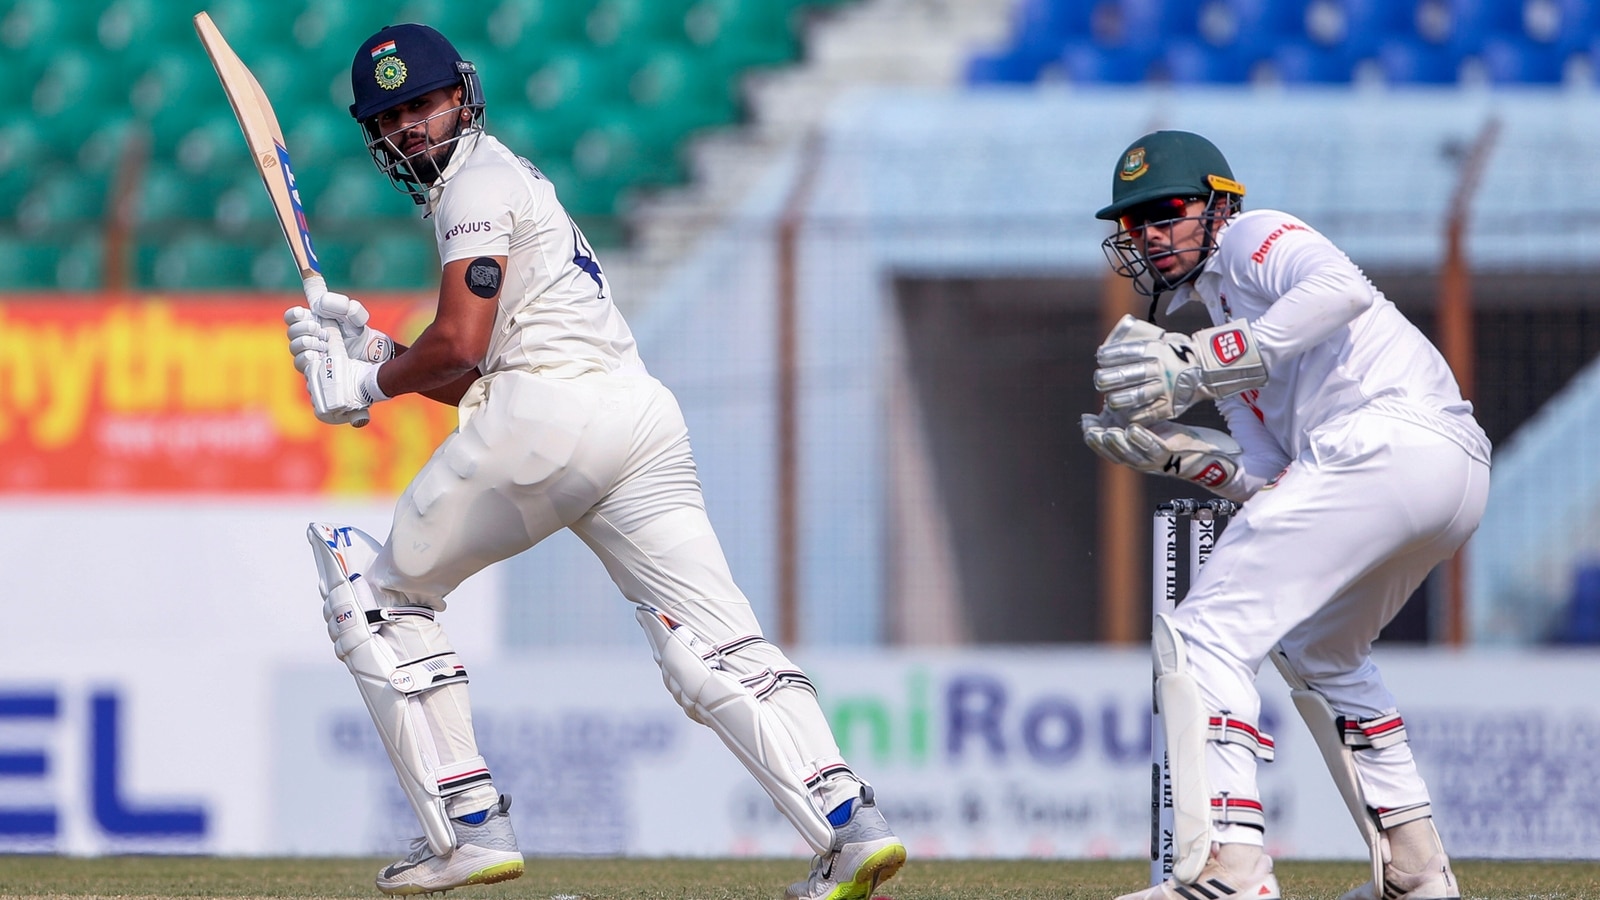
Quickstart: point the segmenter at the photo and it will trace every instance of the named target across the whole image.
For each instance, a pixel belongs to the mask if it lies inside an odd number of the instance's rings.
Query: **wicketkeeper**
[[[361,44],[352,67],[353,113],[376,166],[432,220],[442,267],[436,317],[409,348],[370,328],[361,303],[334,292],[287,312],[290,343],[320,419],[333,424],[404,392],[459,406],[461,423],[418,473],[399,500],[389,537],[382,544],[352,527],[311,525],[330,635],[356,680],[423,831],[409,855],[379,872],[377,887],[388,894],[412,894],[516,878],[525,866],[501,795],[475,745],[465,669],[436,620],[449,593],[472,573],[527,549],[562,528],[571,529],[594,551],[635,611],[671,693],[690,717],[715,731],[817,854],[809,877],[789,887],[789,897],[829,900],[861,899],[904,864],[906,849],[885,824],[870,787],[844,762],[807,676],[767,639],[732,576],[705,510],[684,420],[673,395],[646,371],[594,253],[541,172],[486,133],[479,75],[443,35],[426,25],[388,26]]]
[[[1226,896],[1271,899],[1280,896],[1271,861],[1263,852],[1266,818],[1256,781],[1257,758],[1270,758],[1270,743],[1254,739],[1260,708],[1254,674],[1274,655],[1374,858],[1374,881],[1347,893],[1345,900],[1435,900],[1460,896],[1393,698],[1370,657],[1371,644],[1437,563],[1451,556],[1478,527],[1488,493],[1490,446],[1441,355],[1336,246],[1302,220],[1276,210],[1241,211],[1245,192],[1216,146],[1196,133],[1160,131],[1139,138],[1120,155],[1112,180],[1112,202],[1095,215],[1117,224],[1104,246],[1114,268],[1151,299],[1151,323],[1126,316],[1097,350],[1096,388],[1105,396],[1103,412],[1083,416],[1084,440],[1103,457],[1148,473],[1176,475],[1242,504],[1182,604],[1153,623],[1157,689],[1171,772],[1176,854],[1172,879],[1122,899],[1149,900]],[[1152,325],[1162,295],[1171,292],[1168,312],[1192,301],[1203,304],[1214,326],[1186,336]],[[1231,434],[1180,424],[1174,419],[1202,400],[1217,404]]]

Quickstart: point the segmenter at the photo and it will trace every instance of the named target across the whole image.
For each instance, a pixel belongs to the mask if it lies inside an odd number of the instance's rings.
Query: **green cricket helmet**
[[[1112,203],[1095,213],[1097,218],[1118,222],[1118,230],[1103,242],[1104,251],[1117,274],[1133,278],[1137,292],[1153,297],[1195,278],[1215,248],[1218,227],[1241,209],[1245,186],[1234,180],[1232,170],[1220,150],[1210,141],[1197,134],[1181,131],[1158,131],[1140,137],[1120,155],[1112,183]],[[1145,241],[1147,226],[1169,229],[1183,219],[1196,219],[1203,225],[1200,245],[1176,247],[1157,240]],[[1173,257],[1191,256],[1179,272],[1169,274],[1151,263]],[[1204,209],[1199,215],[1189,216],[1186,201],[1204,200]]]

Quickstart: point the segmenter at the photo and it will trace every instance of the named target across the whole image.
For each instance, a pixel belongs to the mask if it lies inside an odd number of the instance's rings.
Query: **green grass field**
[[[141,897],[315,898],[378,897],[371,878],[383,861],[375,859],[243,859],[145,856],[80,859],[42,856],[0,856],[0,897]],[[467,888],[450,893],[454,900],[513,898],[548,900],[763,900],[782,897],[785,884],[804,873],[805,862],[794,860],[674,860],[591,858],[535,859],[522,879],[491,886]],[[892,900],[1107,900],[1139,885],[1149,869],[1138,861],[913,861],[877,893]],[[1600,862],[1492,862],[1468,860],[1455,864],[1466,897],[1538,900],[1600,899]],[[1277,866],[1286,899],[1335,898],[1365,878],[1366,865],[1356,862],[1322,863],[1283,861]]]

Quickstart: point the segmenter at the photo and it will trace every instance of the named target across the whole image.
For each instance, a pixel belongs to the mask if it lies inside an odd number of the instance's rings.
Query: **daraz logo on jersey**
[[[487,233],[491,228],[491,222],[486,221],[460,223],[452,227],[445,233],[443,240],[447,241],[460,235],[474,233]]]
[[[1287,232],[1297,230],[1311,231],[1312,229],[1304,225],[1295,223],[1285,223],[1271,233],[1267,237],[1251,256],[1252,261],[1258,264],[1263,264],[1266,257],[1275,242]]]

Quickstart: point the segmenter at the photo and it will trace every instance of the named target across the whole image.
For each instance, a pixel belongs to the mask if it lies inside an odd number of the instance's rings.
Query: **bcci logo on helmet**
[[[381,59],[377,64],[374,75],[377,84],[385,90],[395,90],[405,83],[408,72],[406,65],[398,56],[391,56]]]

